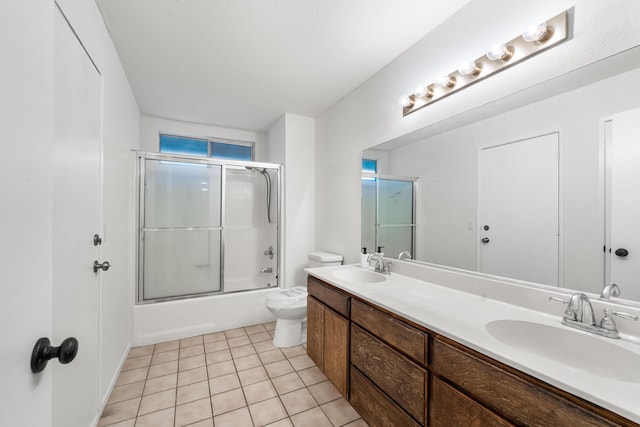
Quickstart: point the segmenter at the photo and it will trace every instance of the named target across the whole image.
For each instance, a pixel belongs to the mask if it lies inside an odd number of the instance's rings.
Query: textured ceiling
[[[96,0],[106,23],[139,105],[143,114],[160,117],[264,132],[285,112],[315,117],[351,91],[466,4],[467,0]]]

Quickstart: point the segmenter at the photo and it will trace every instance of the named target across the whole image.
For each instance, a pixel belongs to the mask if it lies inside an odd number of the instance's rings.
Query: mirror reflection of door
[[[608,168],[607,203],[606,222],[607,238],[605,256],[606,260],[605,283],[615,282],[621,289],[623,299],[640,300],[640,263],[636,262],[640,248],[640,195],[638,187],[640,180],[640,108],[613,115],[612,120],[605,123],[605,152]]]
[[[480,153],[479,182],[479,218],[478,237],[479,251],[478,270],[484,273],[557,286],[559,282],[559,137],[557,133],[546,135],[482,149]]]

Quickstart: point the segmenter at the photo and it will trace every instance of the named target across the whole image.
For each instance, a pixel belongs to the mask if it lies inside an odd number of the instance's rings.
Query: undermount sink
[[[486,329],[490,335],[507,345],[513,348],[526,351],[547,359],[566,365],[569,369],[576,369],[620,381],[636,383],[640,382],[640,372],[637,368],[640,364],[640,355],[596,336],[592,336],[587,333],[573,330],[563,326],[555,326],[532,322],[513,320],[497,320],[487,324]]]
[[[384,275],[367,270],[363,269],[355,268],[353,269],[345,269],[337,270],[332,273],[336,279],[352,282],[361,283],[378,283],[386,281],[386,277]]]

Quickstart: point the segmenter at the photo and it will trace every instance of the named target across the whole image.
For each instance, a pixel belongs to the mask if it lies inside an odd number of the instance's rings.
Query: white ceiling
[[[146,115],[264,132],[285,112],[315,117],[346,95],[471,0],[96,0],[106,23],[141,110]]]

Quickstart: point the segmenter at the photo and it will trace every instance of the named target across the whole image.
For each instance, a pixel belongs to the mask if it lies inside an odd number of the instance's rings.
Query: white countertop
[[[558,305],[558,315],[553,315],[512,304],[393,273],[380,283],[357,283],[336,278],[331,272],[342,269],[362,269],[356,265],[312,268],[304,269],[307,273],[427,328],[537,378],[634,421],[640,423],[640,381],[632,382],[639,378],[640,364],[626,382],[624,372],[618,375],[618,380],[596,374],[597,369],[576,369],[569,360],[559,362],[537,353],[507,345],[490,334],[485,327],[489,322],[505,319],[532,322],[562,328],[569,328],[561,324],[562,306]],[[587,335],[597,341],[604,341],[603,345],[614,345],[630,351],[640,356],[640,344],[637,337],[621,334],[623,339],[610,339],[572,329],[575,333]],[[601,363],[615,366],[616,361],[603,354]]]

